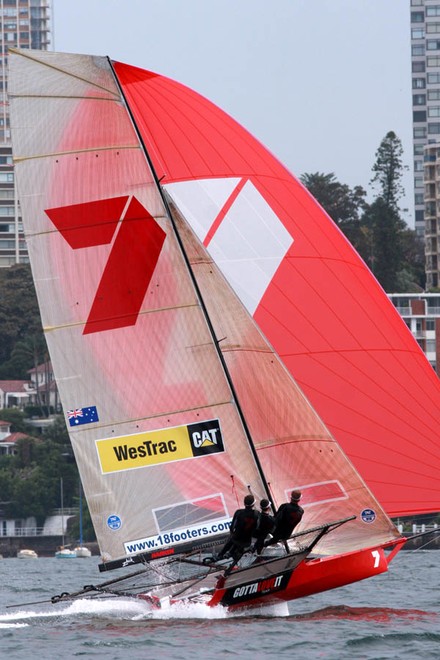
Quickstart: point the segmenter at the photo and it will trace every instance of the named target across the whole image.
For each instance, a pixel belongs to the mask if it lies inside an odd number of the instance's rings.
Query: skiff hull
[[[308,559],[301,556],[287,556],[275,561],[265,562],[245,569],[232,572],[230,576],[220,578],[212,597],[207,604],[211,606],[222,605],[230,609],[274,604],[280,601],[289,601],[343,586],[386,572],[390,562],[406,541],[402,538],[391,553],[386,555],[385,546],[359,550],[338,556]]]

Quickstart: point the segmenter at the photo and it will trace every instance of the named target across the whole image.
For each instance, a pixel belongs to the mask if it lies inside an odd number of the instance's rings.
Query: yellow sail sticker
[[[103,474],[122,471],[207,455],[224,451],[224,447],[219,420],[215,419],[188,425],[95,441]]]

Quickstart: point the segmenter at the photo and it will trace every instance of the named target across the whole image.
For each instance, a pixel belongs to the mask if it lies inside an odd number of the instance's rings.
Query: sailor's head
[[[245,496],[244,500],[244,504],[246,508],[251,508],[253,507],[255,503],[255,499],[253,495],[249,494]]]
[[[270,510],[270,504],[269,500],[266,499],[262,499],[260,502],[260,507],[261,511],[266,512]]]
[[[295,490],[291,492],[291,502],[294,503],[298,502],[301,498],[302,495],[300,491],[296,490]]]

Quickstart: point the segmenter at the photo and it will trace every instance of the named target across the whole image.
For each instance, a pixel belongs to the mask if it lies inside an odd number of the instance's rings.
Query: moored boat
[[[22,559],[36,559],[38,558],[38,554],[32,549],[22,549],[17,552],[17,558]]]
[[[68,559],[75,558],[77,557],[76,552],[75,550],[69,548],[61,547],[55,553],[55,557],[61,559]]]

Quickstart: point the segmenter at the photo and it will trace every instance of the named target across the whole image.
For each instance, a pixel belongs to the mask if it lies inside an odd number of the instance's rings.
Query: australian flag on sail
[[[99,421],[99,419],[96,406],[86,407],[73,409],[67,411],[67,416],[69,421],[69,425],[72,427]]]

